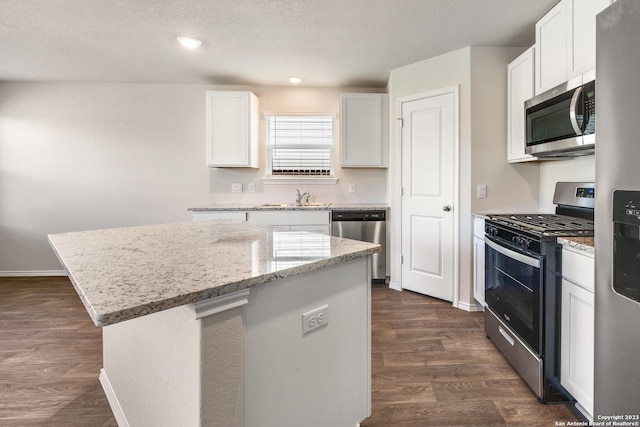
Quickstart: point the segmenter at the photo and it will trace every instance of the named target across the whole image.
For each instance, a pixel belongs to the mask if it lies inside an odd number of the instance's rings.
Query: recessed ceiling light
[[[302,82],[301,78],[297,77],[289,77],[289,82],[293,84],[298,84]]]
[[[177,39],[180,44],[186,48],[193,49],[194,49],[198,47],[202,44],[202,41],[189,37],[178,36]]]

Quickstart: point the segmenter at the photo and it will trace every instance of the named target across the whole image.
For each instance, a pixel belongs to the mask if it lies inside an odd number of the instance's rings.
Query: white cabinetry
[[[567,52],[568,56],[567,61],[567,80],[571,78],[595,68],[596,56],[596,15],[611,4],[611,0],[566,0],[567,29],[568,33],[567,40]]]
[[[209,211],[193,211],[192,218],[194,222],[198,222],[214,220],[221,220],[225,219],[230,220],[235,223],[246,222],[246,217],[247,213],[244,211],[231,210]]]
[[[274,226],[281,230],[297,230],[308,231],[326,235],[330,235],[330,211],[311,210],[307,211],[297,210],[290,211],[267,210],[263,211],[247,211],[247,222],[256,224]]]
[[[534,156],[525,153],[525,119],[524,102],[534,96],[534,81],[535,47],[531,47],[514,60],[508,66],[508,139],[507,159],[509,163],[537,160]]]
[[[296,230],[307,231],[327,235],[331,235],[331,222],[329,210],[251,210],[247,211],[243,210],[202,210],[198,211],[193,211],[193,222],[226,219],[230,220],[233,222],[246,222],[261,225],[273,226],[280,230]]]
[[[252,92],[228,91],[206,91],[206,157],[207,165],[211,167],[250,167],[259,168],[258,149],[259,121],[258,99]]]
[[[536,55],[535,93],[539,94],[578,75],[595,68],[595,61],[596,45],[595,41],[596,25],[596,15],[613,2],[609,0],[562,0],[536,23]]]
[[[484,307],[485,303],[484,294],[485,296],[485,252],[484,229],[484,218],[478,217],[474,217],[474,247],[473,251],[474,255],[473,286],[473,291],[475,300]]]
[[[567,80],[567,30],[566,7],[565,0],[562,0],[537,22],[535,28],[536,41],[535,58],[536,69],[535,78],[535,91],[537,95]]]
[[[341,147],[341,167],[376,168],[388,167],[388,94],[345,93],[340,96],[341,104],[340,109]]]
[[[561,383],[577,401],[576,407],[591,420],[593,412],[594,377],[594,254],[571,249],[565,246],[562,252],[562,270],[563,274],[562,289],[561,342]]]

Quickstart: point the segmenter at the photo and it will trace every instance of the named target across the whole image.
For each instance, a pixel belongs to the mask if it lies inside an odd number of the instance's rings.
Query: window
[[[333,175],[333,115],[266,115],[267,131],[268,169],[271,175],[286,176],[328,176]]]

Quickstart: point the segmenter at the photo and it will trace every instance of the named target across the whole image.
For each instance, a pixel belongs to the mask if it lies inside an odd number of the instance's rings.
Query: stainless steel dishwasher
[[[381,244],[381,252],[377,253],[372,256],[372,279],[377,282],[386,280],[386,211],[382,210],[362,210],[364,211],[350,210],[343,211],[335,210],[332,213],[332,236]]]

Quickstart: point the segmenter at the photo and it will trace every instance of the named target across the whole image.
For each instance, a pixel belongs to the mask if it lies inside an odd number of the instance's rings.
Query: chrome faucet
[[[306,192],[301,194],[299,190],[300,189],[296,189],[297,194],[296,199],[296,204],[299,205],[303,205],[303,199],[305,200],[304,203],[304,204],[308,204],[309,203],[310,193]]]

